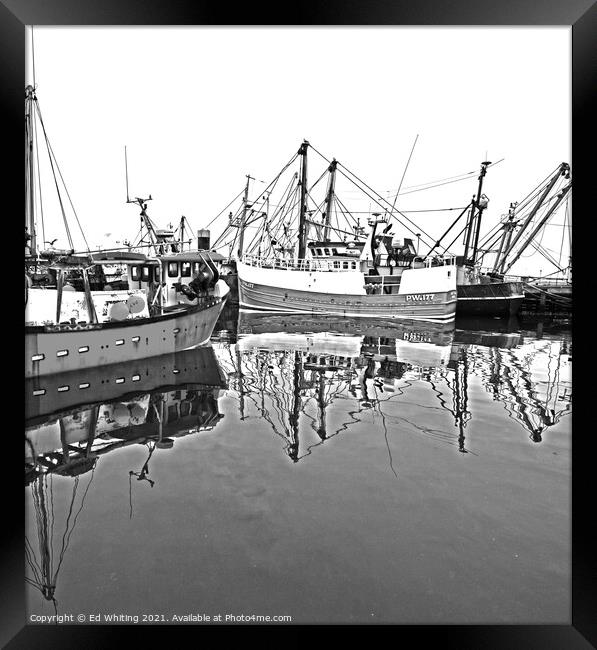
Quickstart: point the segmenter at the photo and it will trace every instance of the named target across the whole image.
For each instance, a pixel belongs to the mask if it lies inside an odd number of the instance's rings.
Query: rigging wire
[[[388,201],[382,197],[380,195],[346,167],[343,163],[337,162],[337,168],[341,167],[354,177],[371,192],[384,202],[385,204],[390,205]],[[400,214],[419,231],[433,243],[433,238],[422,229],[399,210],[395,208],[393,209]],[[416,236],[417,233],[404,223],[394,214],[390,211],[390,215],[393,217],[411,233]],[[387,211],[387,208],[374,197],[369,194],[362,188],[360,188],[362,192],[368,196],[376,203]],[[339,168],[340,173],[344,176],[357,187],[359,187],[356,182],[340,169]],[[328,163],[331,162],[314,147],[310,145],[313,150]]]
[[[459,182],[464,180],[468,180],[478,172],[472,172],[468,175],[454,180],[448,180],[444,182],[433,184],[435,185],[430,185],[409,191],[402,192],[401,195],[402,196],[439,187],[449,184]],[[495,163],[487,166],[487,168],[492,167],[498,164],[504,160],[503,158]]]
[[[419,134],[417,134],[414,142],[408,159],[403,173],[401,178],[400,183],[393,202],[392,206],[392,210],[394,209],[399,193],[400,195],[400,190],[407,170],[419,136]]]
[[[35,101],[36,111],[43,129],[44,135],[50,156],[50,160],[57,190],[59,194],[58,186],[54,171],[54,167],[52,163],[52,157],[56,163],[56,167],[66,193],[74,215],[88,252],[90,251],[90,248],[79,220],[77,213],[75,209],[67,187],[65,183],[58,163],[48,138],[41,114],[38,102],[36,97]],[[74,248],[72,241],[60,195],[59,196],[60,204],[71,249]]]

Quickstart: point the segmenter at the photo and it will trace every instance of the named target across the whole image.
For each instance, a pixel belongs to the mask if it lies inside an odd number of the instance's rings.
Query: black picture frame
[[[548,0],[488,0],[443,2],[439,0],[371,0],[367,3],[354,0],[303,1],[282,9],[282,5],[209,3],[199,0],[0,0],[0,96],[7,118],[3,126],[2,151],[7,164],[4,173],[5,225],[14,228],[8,241],[15,241],[19,215],[23,207],[23,167],[10,161],[22,159],[22,120],[25,38],[25,25],[293,25],[570,25],[572,29],[572,86],[574,202],[578,213],[588,219],[595,206],[589,202],[595,182],[588,179],[593,165],[586,164],[595,114],[592,107],[597,67],[597,9],[594,0],[569,0],[559,3]],[[564,626],[491,625],[487,626],[341,626],[293,626],[286,627],[238,626],[231,630],[240,640],[259,632],[275,643],[303,642],[303,637],[337,643],[346,636],[357,643],[383,628],[392,644],[408,641],[450,648],[569,649],[597,647],[597,605],[595,597],[597,570],[595,535],[592,530],[592,440],[591,420],[585,423],[593,399],[591,381],[583,380],[575,368],[573,378],[577,408],[573,415],[573,492],[572,625]],[[9,649],[24,648],[80,647],[93,648],[121,647],[126,639],[137,643],[151,636],[152,643],[172,642],[172,636],[180,631],[193,633],[198,641],[225,638],[230,628],[185,626],[181,627],[37,626],[25,625],[24,526],[21,464],[10,461],[21,454],[20,413],[16,413],[17,426],[5,426],[5,443],[10,452],[5,473],[4,498],[18,505],[11,516],[6,515],[2,543],[2,605],[0,609],[0,643]],[[590,334],[582,331],[592,324],[580,292],[591,288],[587,283],[575,298],[573,334],[575,342],[590,341]],[[592,278],[586,255],[582,254],[581,237],[576,229],[573,241],[575,252],[575,278]],[[22,375],[22,355],[17,352],[11,376],[6,368],[10,386]],[[14,329],[10,328],[3,345],[10,347]],[[20,249],[14,247],[16,263],[20,268]],[[4,316],[16,319],[10,310]]]

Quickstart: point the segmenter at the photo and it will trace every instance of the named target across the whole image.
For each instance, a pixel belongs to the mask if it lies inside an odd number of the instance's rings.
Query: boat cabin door
[[[168,306],[176,305],[181,303],[186,304],[193,304],[185,294],[177,289],[181,285],[189,285],[193,278],[193,264],[191,261],[171,260],[164,263],[165,271],[165,301]]]

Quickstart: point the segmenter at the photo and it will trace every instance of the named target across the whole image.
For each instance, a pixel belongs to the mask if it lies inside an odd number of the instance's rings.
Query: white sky
[[[177,223],[183,213],[195,229],[203,227],[243,188],[246,173],[269,183],[306,137],[323,155],[336,158],[382,194],[398,186],[415,137],[419,137],[401,189],[478,169],[482,160],[505,160],[488,171],[483,190],[490,199],[482,233],[490,229],[513,201],[522,199],[561,162],[571,162],[571,30],[566,26],[554,28],[332,27],[219,28],[172,27],[34,27],[36,92],[49,137],[89,244],[106,247],[125,238],[134,239],[139,229],[138,207],[125,204],[124,145],[128,151],[130,196],[154,196],[147,211],[159,227]],[[465,206],[477,188],[477,175],[466,181],[398,198],[397,208],[408,210]],[[408,215],[435,238],[440,236],[458,212]],[[523,258],[511,272],[545,274],[555,270],[536,253]],[[57,248],[68,245],[61,222],[45,213],[46,239],[58,237]],[[548,226],[542,243],[559,255],[562,229]],[[212,242],[225,225],[225,216],[212,227]],[[323,170],[313,157],[312,181]],[[71,224],[76,246],[83,246],[75,225]],[[553,220],[562,224],[564,205]],[[251,197],[266,186],[254,183]]]

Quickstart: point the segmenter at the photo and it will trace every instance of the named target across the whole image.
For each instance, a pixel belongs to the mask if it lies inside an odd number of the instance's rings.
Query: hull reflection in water
[[[421,323],[416,321],[399,321],[378,318],[364,321],[328,316],[288,315],[265,315],[240,312],[236,345],[221,343],[218,347],[221,364],[227,368],[231,384],[238,396],[241,419],[257,416],[267,420],[276,435],[282,437],[288,457],[295,463],[329,439],[349,430],[351,425],[361,420],[363,413],[374,412],[385,418],[383,407],[385,401],[403,393],[404,386],[423,377],[447,372],[454,332],[454,324]],[[335,424],[330,425],[327,412],[338,408],[339,421],[334,417]]]
[[[543,433],[571,411],[570,363],[566,358],[568,350],[565,342],[536,341],[519,333],[504,334],[488,330],[461,330],[452,325],[372,319],[366,322],[329,316],[285,315],[265,315],[240,312],[236,345],[230,335],[216,346],[222,365],[227,369],[230,385],[237,397],[241,420],[256,417],[263,418],[283,441],[286,452],[295,463],[327,440],[347,431],[368,412],[380,417],[384,429],[401,421],[392,405],[416,383],[428,388],[436,406],[449,414],[452,425],[438,427],[418,426],[419,432],[456,447],[462,453],[468,453],[465,431],[473,415],[469,401],[469,383],[480,378],[483,387],[493,401],[501,401],[508,416],[524,429],[532,442],[541,442]]]
[[[110,364],[84,370],[45,376],[26,380],[25,386],[26,402],[26,419],[70,408],[90,402],[109,401],[129,392],[151,391],[162,387],[182,385],[186,382],[198,381],[205,386],[223,386],[225,379],[215,357],[213,348],[209,345],[160,356],[115,364]]]
[[[210,346],[146,360],[143,364],[116,364],[79,373],[66,373],[62,376],[44,378],[45,393],[30,397],[27,403],[27,416],[25,432],[25,484],[29,486],[37,530],[26,536],[27,582],[39,590],[46,600],[53,602],[57,612],[56,585],[59,571],[92,482],[97,463],[102,456],[132,445],[144,445],[147,450],[146,460],[138,471],[129,470],[129,481],[147,481],[152,488],[155,482],[150,478],[150,461],[156,450],[170,450],[178,438],[212,430],[224,416],[219,411],[218,400],[227,383]],[[63,504],[54,495],[54,480],[72,481],[72,492]],[[75,388],[89,382],[92,389],[84,393],[88,401],[81,404],[82,394]],[[139,376],[137,383],[117,383],[114,378]],[[59,386],[72,386],[72,391],[59,391]],[[78,486],[83,475],[84,486]],[[35,389],[29,384],[30,393]]]

